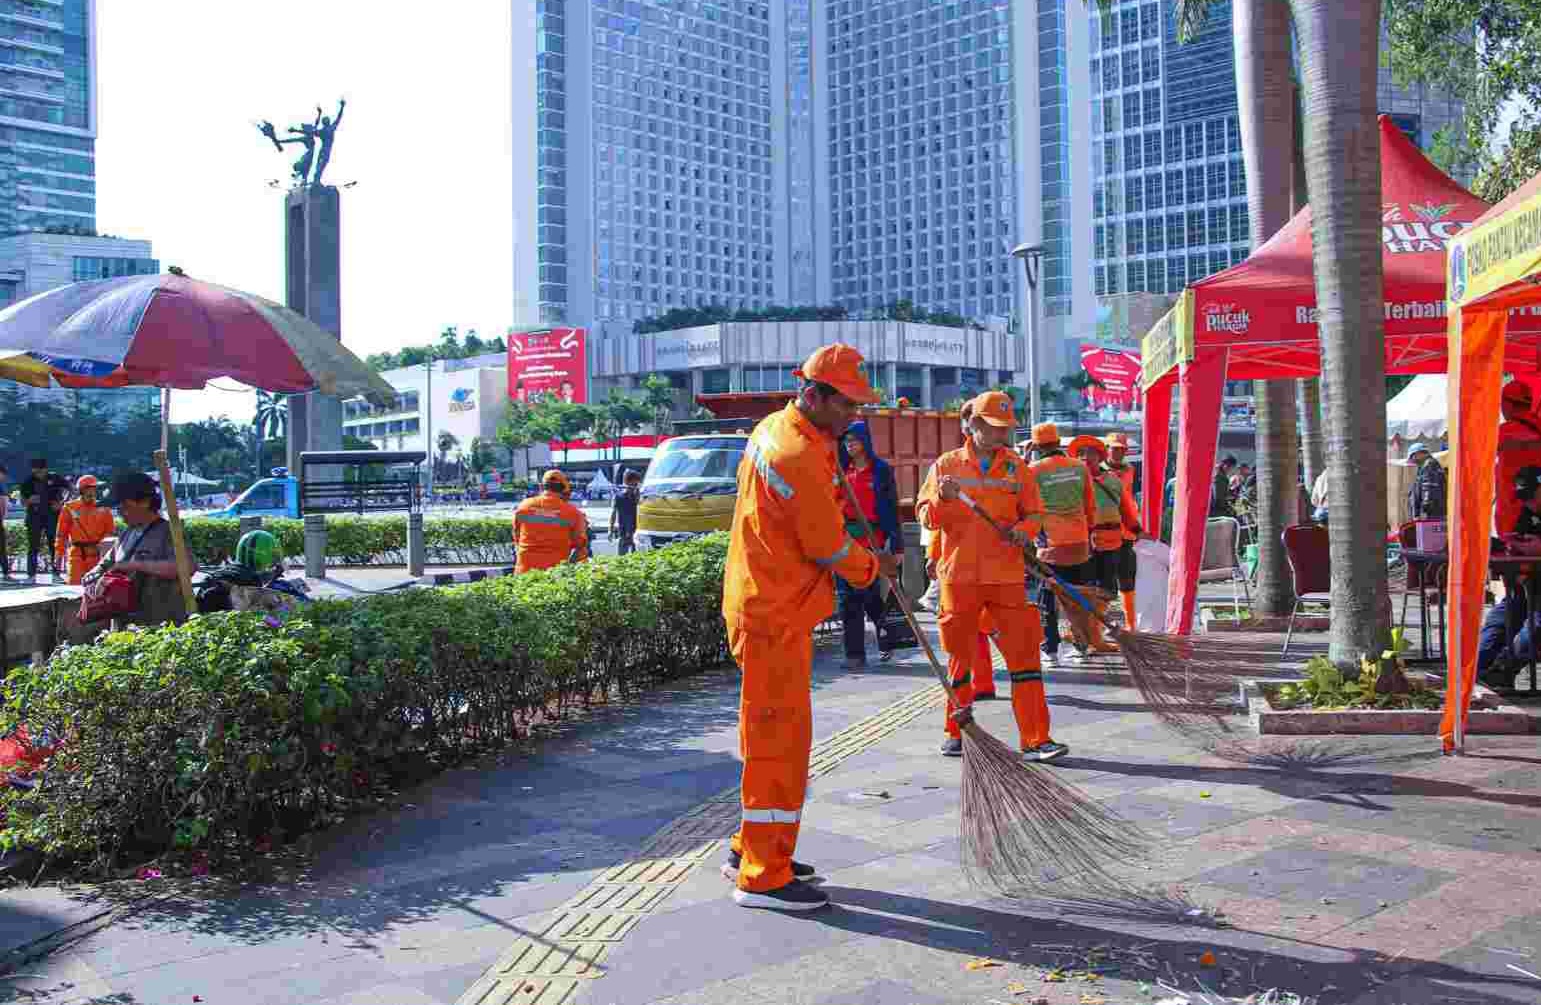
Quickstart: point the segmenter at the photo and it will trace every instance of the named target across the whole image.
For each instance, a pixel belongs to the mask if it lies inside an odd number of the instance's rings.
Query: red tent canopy
[[[1180,383],[1179,451],[1167,631],[1182,633],[1191,631],[1217,445],[1224,383],[1227,379],[1281,379],[1314,376],[1321,371],[1312,252],[1311,209],[1307,206],[1243,263],[1195,283],[1162,324],[1182,349],[1163,355],[1148,345],[1143,355],[1182,364],[1179,371],[1147,375],[1144,453],[1147,465],[1144,505],[1145,526],[1160,526],[1172,388]],[[1447,370],[1446,250],[1451,239],[1474,223],[1489,207],[1435,167],[1387,116],[1379,119],[1382,184],[1386,369],[1388,373],[1439,373]],[[1537,348],[1541,316],[1512,316],[1504,370],[1541,371]]]

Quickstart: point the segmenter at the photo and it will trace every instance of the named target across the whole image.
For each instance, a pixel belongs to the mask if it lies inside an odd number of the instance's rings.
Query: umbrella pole
[[[178,572],[178,579],[186,613],[189,617],[197,613],[197,607],[191,584],[192,569],[170,471],[169,462],[165,450],[154,452],[154,459],[159,475],[162,493],[165,502]]]

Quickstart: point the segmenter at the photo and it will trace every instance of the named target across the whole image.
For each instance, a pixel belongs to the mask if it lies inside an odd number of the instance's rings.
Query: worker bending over
[[[584,561],[589,557],[587,520],[582,511],[568,501],[571,490],[567,477],[559,470],[550,470],[543,476],[541,493],[520,503],[513,517],[514,543],[516,550],[516,575],[532,570],[549,569],[569,561]]]
[[[737,881],[733,899],[742,906],[788,911],[810,911],[828,903],[828,896],[805,880],[815,875],[814,867],[793,861],[805,797],[812,738],[811,705],[812,630],[834,612],[834,575],[861,589],[871,584],[877,575],[897,576],[898,558],[891,554],[875,555],[849,536],[838,497],[837,444],[862,405],[878,400],[862,370],[863,356],[849,345],[835,344],[817,349],[794,375],[803,381],[796,400],[756,425],[738,472],[738,490],[724,580],[723,613],[732,655],[742,672],[740,744],[743,761],[741,829],[733,836],[724,874]]]
[[[969,438],[963,447],[943,454],[933,465],[916,500],[919,522],[940,534],[938,572],[941,583],[940,641],[949,654],[948,737],[942,747],[943,756],[962,756],[960,725],[971,718],[971,676],[983,615],[988,617],[1007,665],[1012,688],[1012,705],[1024,757],[1044,761],[1064,755],[1069,749],[1049,738],[1049,718],[1037,649],[1043,634],[1037,617],[1026,601],[1024,549],[1041,528],[1044,512],[1038,489],[1025,463],[1008,448],[1015,421],[1010,397],[992,390],[973,399]],[[962,497],[965,493],[989,518],[977,514]],[[1002,541],[1000,528],[1008,529],[1010,541]]]

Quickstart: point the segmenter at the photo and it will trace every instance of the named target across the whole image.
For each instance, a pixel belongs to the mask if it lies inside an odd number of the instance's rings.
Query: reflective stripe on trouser
[[[1041,670],[1036,669],[1011,672],[1013,714],[1018,726],[1021,745],[1023,749],[1036,747],[1050,740],[1049,715]]]
[[[982,631],[978,636],[977,649],[973,656],[969,678],[963,681],[963,687],[955,686],[954,691],[961,698],[965,697],[970,702],[982,695],[994,695],[996,691],[993,678],[993,669],[989,635]],[[951,715],[958,707],[950,696],[944,711],[944,730],[950,738],[961,738],[961,730]]]
[[[812,739],[811,697],[812,632],[771,634],[729,629],[731,652],[742,673],[739,736],[743,768],[741,788],[742,822],[730,845],[741,856],[739,888],[760,892],[776,889],[792,881],[792,862],[805,797]]]
[[[1008,667],[1037,672],[1040,666],[1039,648],[1042,634],[1037,611],[1028,605],[1025,590],[1020,584],[951,584],[943,581],[939,625],[942,644],[949,654],[949,673],[951,681],[968,677],[977,659],[980,617],[983,612],[996,631],[996,643]],[[1041,733],[1047,737],[1047,709],[1040,681],[1036,686],[1036,701],[1025,705],[1031,689],[1014,683],[1012,690],[1013,710],[1024,745],[1035,746],[1043,740],[1030,740]],[[972,700],[974,688],[970,685],[966,699]]]

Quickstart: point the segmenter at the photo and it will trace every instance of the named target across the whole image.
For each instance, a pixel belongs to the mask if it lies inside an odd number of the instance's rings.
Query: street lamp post
[[[1038,283],[1043,249],[1042,245],[1031,245],[1024,243],[1014,248],[1011,254],[1023,262],[1028,287],[1027,334],[1027,361],[1029,381],[1030,423],[1035,426],[1041,421],[1040,378],[1039,374]]]

